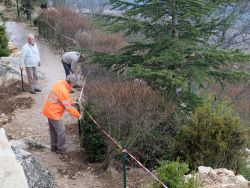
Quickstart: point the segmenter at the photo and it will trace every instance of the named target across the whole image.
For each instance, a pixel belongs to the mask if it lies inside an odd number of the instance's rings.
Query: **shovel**
[[[21,79],[22,91],[24,91],[24,87],[23,74],[23,69],[19,69],[21,70]]]

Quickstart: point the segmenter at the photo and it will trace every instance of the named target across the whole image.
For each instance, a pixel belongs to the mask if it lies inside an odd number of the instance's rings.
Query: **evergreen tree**
[[[2,17],[0,13],[0,56],[0,57],[4,56],[8,56],[10,53],[9,49],[8,48],[8,38],[6,34],[4,23],[4,22],[1,18]]]
[[[245,63],[249,60],[249,56],[245,55],[240,51],[231,49],[223,49],[218,47],[218,43],[221,39],[226,29],[233,24],[244,0],[176,0],[133,0],[129,1],[123,0],[108,0],[113,10],[118,10],[121,14],[105,15],[100,16],[116,31],[121,31],[134,40],[130,40],[129,45],[119,55],[96,53],[93,61],[103,63],[109,66],[115,65],[119,67],[129,67],[130,73],[136,77],[141,78],[153,86],[166,92],[174,98],[177,90],[181,90],[181,95],[189,101],[190,96],[194,96],[194,89],[204,87],[208,83],[215,81],[222,83],[226,80],[232,81],[247,76],[246,72],[233,68],[233,65]],[[138,41],[137,36],[141,36]]]

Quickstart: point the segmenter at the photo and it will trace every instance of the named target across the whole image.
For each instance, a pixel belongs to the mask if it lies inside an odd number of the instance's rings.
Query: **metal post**
[[[122,144],[123,149],[122,154],[122,161],[123,175],[124,184],[124,188],[126,188],[126,152],[124,151],[125,147],[125,144]]]

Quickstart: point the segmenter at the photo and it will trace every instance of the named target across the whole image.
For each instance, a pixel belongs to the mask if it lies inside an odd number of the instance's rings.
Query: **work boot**
[[[74,93],[74,90],[72,89],[71,88],[70,93]]]
[[[36,88],[35,91],[36,92],[41,92],[41,89]]]
[[[51,146],[51,150],[52,152],[56,152],[57,150],[57,146]]]

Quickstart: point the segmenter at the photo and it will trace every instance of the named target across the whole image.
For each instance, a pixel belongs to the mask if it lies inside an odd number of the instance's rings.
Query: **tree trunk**
[[[19,0],[16,0],[17,13],[18,19],[19,21],[20,19],[20,11],[19,4]]]
[[[29,11],[25,14],[27,14],[27,20],[31,20],[31,13]]]
[[[173,38],[177,38],[178,36],[177,23],[178,25],[177,11],[176,0],[172,0],[172,36]]]
[[[107,152],[104,160],[101,165],[101,169],[104,171],[106,171],[110,164],[110,163],[114,156],[114,150],[111,145],[111,143],[108,143],[107,146]]]

